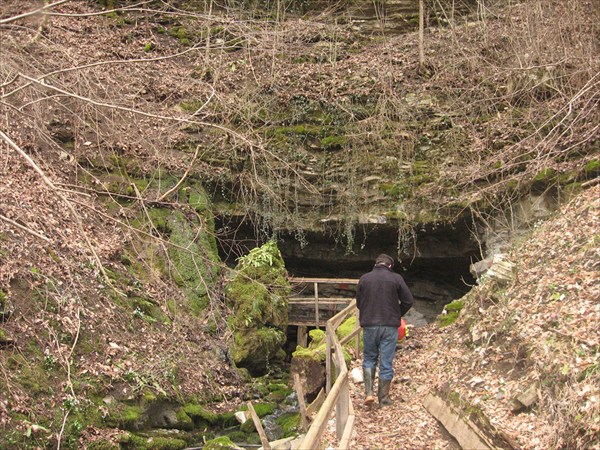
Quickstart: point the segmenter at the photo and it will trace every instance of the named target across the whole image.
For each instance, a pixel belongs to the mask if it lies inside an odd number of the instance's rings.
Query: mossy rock
[[[595,177],[600,176],[600,160],[596,159],[593,159],[586,163],[584,167],[584,176],[587,178],[591,178]]]
[[[231,355],[233,360],[238,366],[245,367],[252,373],[260,374],[265,371],[270,362],[275,359],[278,352],[285,343],[287,338],[286,334],[280,329],[267,327],[261,328],[248,328],[234,332],[234,345],[231,351]]]
[[[285,413],[276,419],[276,423],[281,427],[283,434],[283,438],[297,435],[301,430],[301,418],[299,413]]]
[[[158,248],[154,258],[159,269],[167,276],[172,276],[174,281],[183,291],[187,297],[189,306],[192,311],[198,314],[208,305],[210,292],[218,276],[218,265],[219,261],[217,245],[214,236],[214,219],[210,210],[210,204],[203,190],[197,185],[183,191],[180,196],[184,195],[189,204],[200,214],[201,224],[190,219],[181,211],[164,208],[151,208],[147,210],[155,230],[159,233],[173,245],[168,246],[168,255],[172,266],[168,265],[166,261],[162,260]],[[159,311],[154,310],[150,315],[154,318]]]
[[[244,450],[238,446],[227,436],[221,436],[214,439],[208,441],[202,446],[203,450]]]
[[[228,432],[223,435],[227,437],[233,442],[244,442],[244,443],[248,442],[248,438],[249,434],[254,434],[252,433],[246,433],[242,431],[238,430]]]
[[[116,427],[131,431],[135,431],[140,429],[143,410],[140,406],[134,405],[125,405],[121,403],[116,403],[109,408],[109,413],[105,420],[105,424],[112,427]]]
[[[258,417],[261,418],[274,413],[277,407],[278,406],[274,403],[258,403],[254,404],[253,402],[253,407]],[[243,410],[247,410],[247,408],[243,408]]]
[[[198,421],[202,421],[208,424],[212,425],[216,425],[220,421],[220,417],[216,414],[200,404],[190,403],[183,406],[182,409],[186,414],[193,419],[195,423]]]
[[[184,440],[176,438],[159,436],[157,437],[143,437],[130,433],[120,436],[119,441],[121,448],[135,450],[180,450],[186,448],[187,444]]]
[[[257,431],[253,420],[249,419],[244,422],[244,423],[240,425],[240,431],[244,433],[252,433]]]
[[[444,307],[443,313],[438,316],[440,327],[444,327],[449,325],[455,322],[459,316],[464,304],[463,300],[453,300]]]
[[[552,184],[557,182],[558,178],[556,170],[552,168],[545,168],[536,174],[533,178],[531,184],[531,190],[534,192],[538,192],[542,191]]]
[[[267,395],[266,399],[273,402],[278,403],[278,404],[284,402],[289,395],[294,391],[290,389],[286,389],[284,390],[277,390],[272,392]]]
[[[116,444],[104,439],[100,439],[87,444],[86,446],[86,450],[119,450],[122,448],[117,444]]]
[[[248,369],[252,374],[260,374],[266,372],[268,365],[279,357],[280,351],[287,338],[285,331],[287,327],[287,298],[291,292],[283,260],[275,242],[271,241],[253,250],[247,255],[239,259],[235,277],[226,287],[227,300],[233,309],[233,314],[228,320],[228,325],[235,335],[231,352],[232,358],[236,366]]]

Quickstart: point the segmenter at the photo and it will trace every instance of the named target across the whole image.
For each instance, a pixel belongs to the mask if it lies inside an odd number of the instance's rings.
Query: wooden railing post
[[[331,387],[332,355],[332,343],[330,333],[330,328],[328,323],[326,329],[326,391],[327,395],[330,391]]]
[[[356,349],[355,357],[358,358],[360,357],[360,334],[358,331],[355,338],[355,351]],[[359,314],[360,314],[358,309],[356,309],[355,316],[356,318],[355,331],[361,328],[360,325],[359,318]]]
[[[342,438],[348,420],[349,412],[350,395],[347,375],[346,378],[341,387],[340,392],[336,406],[336,435],[338,439]]]
[[[319,308],[319,299],[318,286],[318,282],[314,282],[314,288],[315,308],[315,321],[317,329],[321,328],[320,327]]]

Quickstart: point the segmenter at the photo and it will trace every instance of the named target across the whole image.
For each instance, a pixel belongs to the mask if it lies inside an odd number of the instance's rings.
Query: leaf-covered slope
[[[439,373],[437,385],[444,390],[455,392],[479,409],[522,448],[592,448],[600,444],[600,398],[598,394],[600,383],[600,336],[597,329],[600,318],[600,287],[597,282],[600,265],[599,239],[600,189],[597,185],[575,198],[552,218],[536,227],[527,238],[515,245],[508,258],[516,264],[513,281],[503,287],[490,280],[476,287],[465,299],[465,306],[457,323],[446,328],[434,345],[435,351],[428,354],[432,361],[427,370]],[[532,385],[535,401],[531,408],[523,410],[514,399],[527,391]]]

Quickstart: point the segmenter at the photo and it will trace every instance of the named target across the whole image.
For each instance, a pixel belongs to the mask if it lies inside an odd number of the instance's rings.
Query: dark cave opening
[[[255,247],[262,244],[270,237],[275,236],[290,276],[298,277],[337,278],[357,278],[372,269],[375,258],[381,253],[386,253],[396,260],[394,270],[403,276],[415,298],[415,305],[406,318],[409,324],[420,326],[433,321],[442,311],[446,304],[465,295],[476,282],[469,270],[471,264],[481,259],[480,243],[467,222],[463,221],[441,225],[415,225],[407,239],[399,239],[399,226],[392,224],[363,224],[356,227],[352,246],[333,231],[324,228],[322,232],[308,231],[301,236],[283,231],[263,230],[257,229],[251,222],[229,217],[216,217],[216,227],[221,259],[231,266],[236,265],[236,259]],[[345,293],[337,289],[335,295],[353,297],[352,288],[347,288]],[[292,340],[294,329],[288,331],[288,338]],[[302,295],[311,295],[310,291]]]

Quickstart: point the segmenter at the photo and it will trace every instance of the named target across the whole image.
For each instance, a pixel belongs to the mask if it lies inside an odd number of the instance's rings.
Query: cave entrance
[[[357,278],[372,269],[376,257],[383,252],[391,256],[396,260],[394,270],[403,276],[415,298],[415,305],[406,317],[407,322],[417,327],[433,321],[442,311],[446,304],[465,295],[476,282],[469,270],[471,264],[481,259],[480,243],[470,228],[470,223],[465,220],[443,225],[417,224],[408,237],[400,233],[398,224],[365,224],[355,228],[351,245],[337,233],[325,227],[320,231],[307,231],[299,238],[297,234],[278,231],[257,229],[250,221],[219,216],[215,222],[222,260],[233,266],[239,256],[246,254],[249,250],[263,243],[271,236],[275,235],[289,274],[294,277],[331,278]],[[336,292],[333,296],[353,298],[355,286],[349,286],[343,288],[335,287]],[[302,296],[311,296],[311,291],[309,286]],[[290,340],[296,329],[289,330]]]

